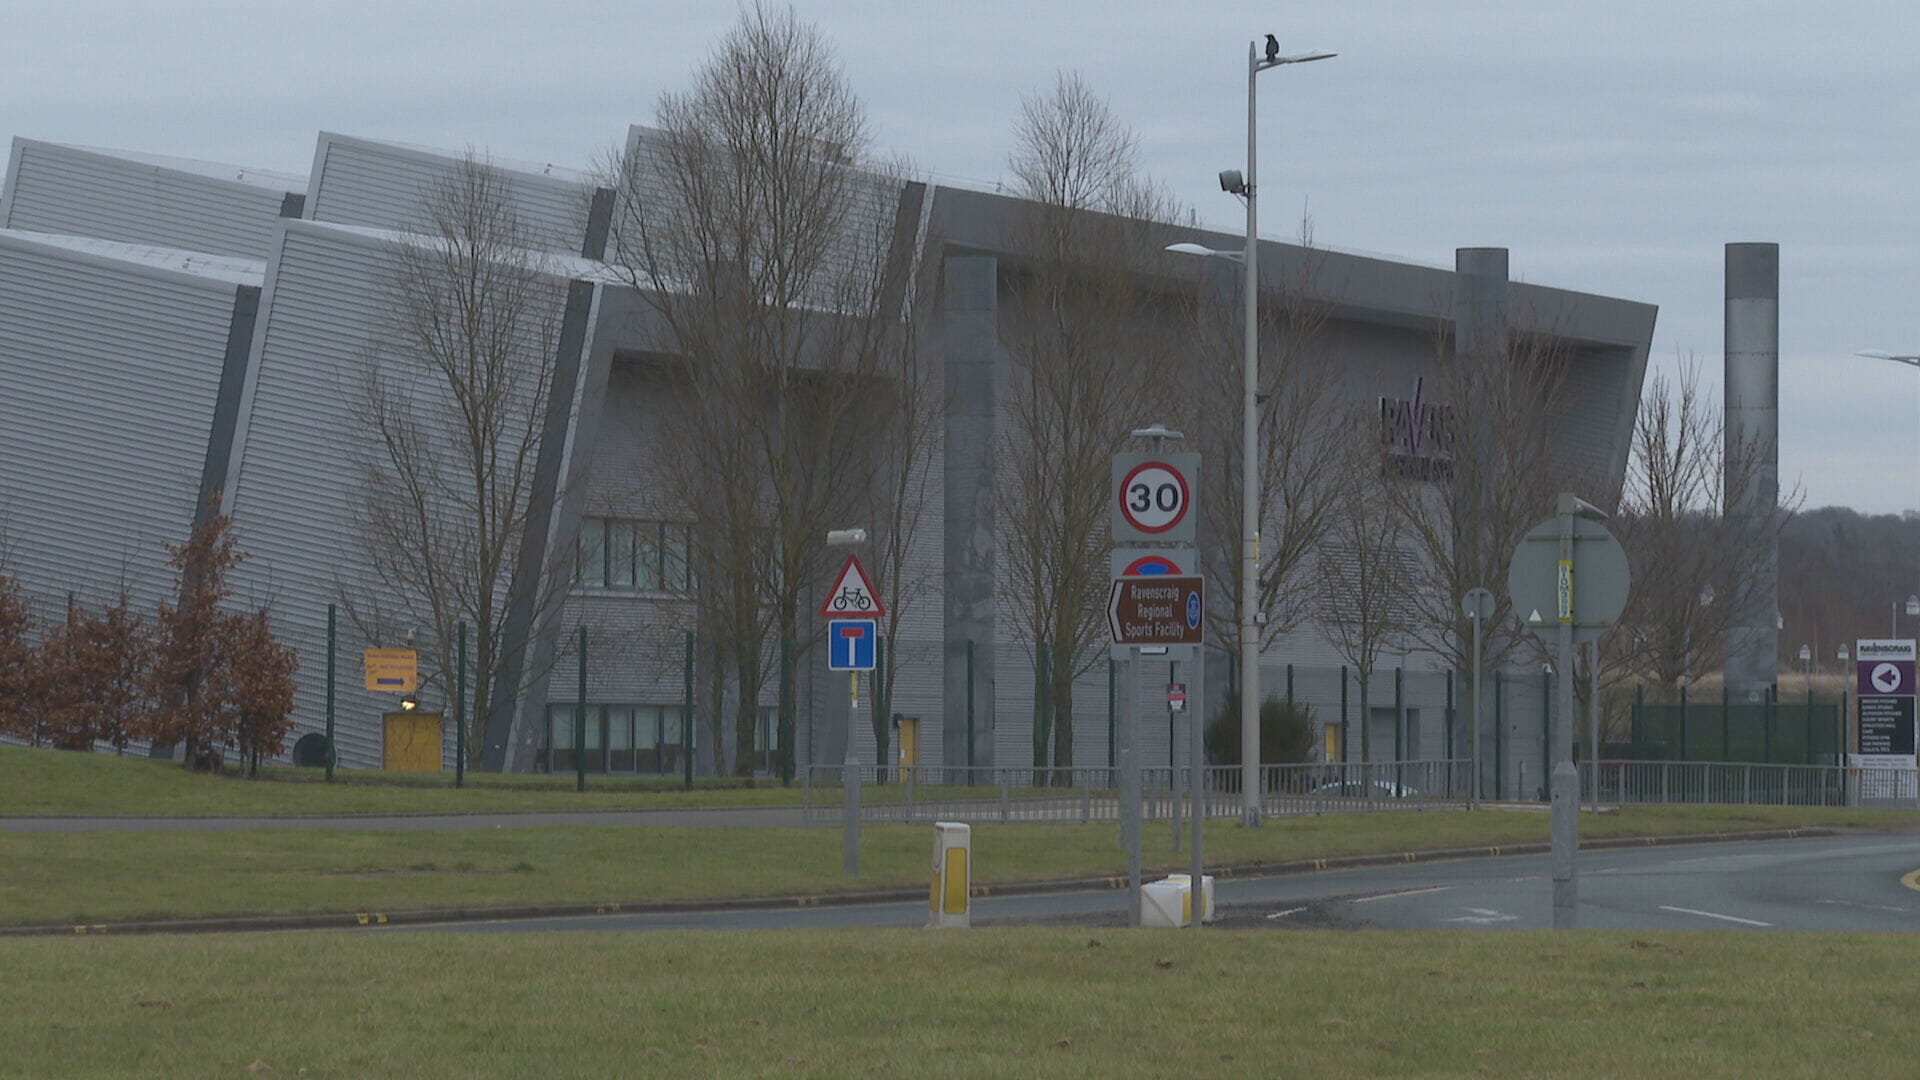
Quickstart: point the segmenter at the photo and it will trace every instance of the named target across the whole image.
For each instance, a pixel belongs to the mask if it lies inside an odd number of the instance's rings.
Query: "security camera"
[[[1221,189],[1226,192],[1237,195],[1245,195],[1247,188],[1243,174],[1238,170],[1228,169],[1219,173],[1219,181]]]

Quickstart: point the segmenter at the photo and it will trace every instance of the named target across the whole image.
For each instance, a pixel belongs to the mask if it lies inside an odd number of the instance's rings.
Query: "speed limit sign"
[[[1113,460],[1112,535],[1115,542],[1185,542],[1194,538],[1196,518],[1193,509],[1199,463],[1198,453],[1137,453],[1116,455]]]

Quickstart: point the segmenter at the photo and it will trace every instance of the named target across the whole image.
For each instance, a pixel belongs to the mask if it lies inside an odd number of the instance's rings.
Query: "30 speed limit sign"
[[[1192,511],[1200,456],[1194,453],[1116,454],[1113,465],[1112,534],[1116,542],[1152,541],[1163,542],[1191,541],[1195,534],[1196,514]]]

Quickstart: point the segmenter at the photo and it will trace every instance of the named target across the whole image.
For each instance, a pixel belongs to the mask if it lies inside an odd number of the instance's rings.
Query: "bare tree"
[[[535,626],[559,603],[570,576],[571,553],[555,554],[550,564],[530,572],[519,557],[534,499],[535,463],[552,388],[553,360],[564,303],[564,283],[537,251],[537,239],[516,212],[506,178],[470,152],[453,173],[425,190],[417,235],[394,241],[386,280],[392,301],[383,332],[370,347],[360,386],[349,389],[368,445],[358,461],[363,494],[357,528],[372,581],[344,580],[340,590],[349,616],[371,641],[394,644],[422,630],[428,680],[450,695],[460,624],[471,626],[470,722],[478,726],[516,701],[494,701],[497,680],[517,642],[510,641],[509,614],[519,600],[531,600]],[[478,761],[486,741],[476,737],[466,743]]]
[[[1258,462],[1261,551],[1256,610],[1264,614],[1263,646],[1299,625],[1315,593],[1301,579],[1343,498],[1343,484],[1351,478],[1339,461],[1348,440],[1340,426],[1352,422],[1348,411],[1336,406],[1340,368],[1320,351],[1331,311],[1319,297],[1321,261],[1312,243],[1311,222],[1303,221],[1297,262],[1265,273],[1259,321]],[[1241,289],[1204,288],[1205,273],[1189,322],[1196,347],[1188,385],[1195,388],[1187,405],[1186,427],[1197,434],[1207,498],[1203,512],[1208,534],[1219,539],[1241,537],[1242,428],[1238,421],[1243,392],[1244,340],[1239,311]],[[1237,640],[1241,563],[1238,543],[1221,542],[1202,548],[1207,577],[1220,584],[1211,601],[1208,622],[1216,643],[1231,649]]]
[[[1497,599],[1490,627],[1506,625],[1510,611],[1505,586],[1512,552],[1530,528],[1552,512],[1555,492],[1587,487],[1559,445],[1567,351],[1550,333],[1520,333],[1510,325],[1499,327],[1498,340],[1481,353],[1453,353],[1445,336],[1436,333],[1436,375],[1417,382],[1412,400],[1381,398],[1381,481],[1419,563],[1408,630],[1411,642],[1459,671],[1470,668],[1471,627],[1461,610],[1460,599],[1473,587],[1488,587]],[[1496,632],[1483,638],[1482,669],[1500,667],[1525,636]]]
[[[1047,704],[1035,715],[1033,757],[1035,766],[1073,764],[1073,681],[1098,660],[1106,635],[1102,611],[1107,579],[1109,462],[1133,428],[1173,406],[1151,359],[1172,353],[1172,343],[1151,333],[1158,300],[1133,270],[1160,247],[1162,223],[1173,216],[1169,201],[1136,173],[1136,138],[1076,74],[1061,73],[1050,93],[1025,98],[1012,163],[1017,193],[1028,200],[1016,226],[1016,243],[1023,257],[1010,286],[1016,296],[1006,339],[1012,370],[1003,461],[1009,464],[998,486],[1007,532],[1007,588],[1017,629],[1032,650],[1037,696]]]
[[[1364,460],[1340,472],[1350,481],[1315,548],[1318,620],[1339,652],[1355,669],[1359,687],[1362,762],[1373,760],[1369,684],[1381,658],[1389,649],[1404,648],[1413,627],[1417,561],[1408,548],[1408,525]]]
[[[823,36],[791,12],[757,3],[747,9],[697,74],[691,92],[662,96],[654,131],[618,167],[611,261],[657,315],[660,353],[673,358],[673,402],[662,435],[671,495],[689,510],[700,567],[700,617],[707,635],[723,641],[735,691],[734,768],[748,769],[761,693],[781,645],[802,654],[815,636],[802,631],[798,612],[829,569],[822,537],[867,509],[879,475],[916,469],[874,434],[904,388],[896,381],[906,328],[900,316],[901,265],[890,257],[902,186],[897,170],[856,165],[867,141],[864,115]],[[794,728],[791,709],[782,709],[778,732],[782,771],[790,776]]]
[[[1691,673],[1718,664],[1729,626],[1763,584],[1756,570],[1798,507],[1798,493],[1783,495],[1778,511],[1759,530],[1748,528],[1723,513],[1730,472],[1734,490],[1743,490],[1765,463],[1754,446],[1727,446],[1722,413],[1699,392],[1699,363],[1684,359],[1676,379],[1656,373],[1644,391],[1635,423],[1626,484],[1613,528],[1629,555],[1634,584],[1618,627],[1604,639],[1609,669],[1621,678],[1646,678],[1663,687],[1680,687]]]

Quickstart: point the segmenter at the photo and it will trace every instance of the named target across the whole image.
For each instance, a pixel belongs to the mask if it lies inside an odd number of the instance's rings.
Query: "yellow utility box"
[[[929,905],[930,909],[929,928],[964,928],[970,926],[970,826],[964,823],[936,822]]]
[[[410,711],[384,713],[383,768],[389,771],[436,772],[442,770],[443,714]]]

